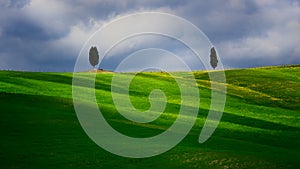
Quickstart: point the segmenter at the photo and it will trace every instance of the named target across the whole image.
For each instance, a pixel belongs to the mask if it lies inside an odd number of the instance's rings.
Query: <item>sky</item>
[[[208,1],[196,0],[185,1],[179,0],[63,0],[0,0],[0,70],[47,71],[73,71],[79,53],[87,40],[98,30],[103,26],[120,17],[140,12],[160,12],[172,14],[183,18],[197,26],[209,39],[217,51],[224,68],[238,68],[290,64],[300,64],[300,0],[212,0]],[[134,37],[119,45],[118,50],[109,56],[105,56],[99,67],[112,70],[129,54],[138,50],[148,48],[161,48],[170,51],[183,58],[189,58],[192,53],[185,50],[173,39],[151,35],[147,35],[140,38]],[[202,68],[192,64],[191,69],[200,69]],[[166,64],[172,60],[164,60]],[[129,27],[123,27],[122,29],[129,29]]]

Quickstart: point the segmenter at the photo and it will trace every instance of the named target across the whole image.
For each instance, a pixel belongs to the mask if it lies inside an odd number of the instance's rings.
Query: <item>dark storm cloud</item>
[[[21,8],[28,4],[30,1],[31,0],[3,0],[0,4],[0,6],[11,8]]]
[[[260,17],[259,8],[253,1],[246,1],[234,2],[226,1],[212,0],[205,3],[198,1],[194,3],[188,3],[183,6],[176,9],[180,15],[191,21],[198,26],[201,30],[205,32],[212,41],[219,41],[231,39],[235,39],[263,32],[266,28],[272,26]],[[240,4],[233,4],[238,3]]]
[[[44,28],[40,25],[29,20],[26,20],[26,18],[22,18],[18,19],[6,26],[4,26],[4,30],[2,32],[2,36],[5,38],[17,38],[24,41],[24,42],[29,41],[47,41],[59,38],[65,35],[63,32],[49,32]]]

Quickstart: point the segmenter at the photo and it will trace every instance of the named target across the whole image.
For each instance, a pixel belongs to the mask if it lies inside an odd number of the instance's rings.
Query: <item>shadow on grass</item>
[[[7,145],[7,148],[3,149],[4,152],[18,153],[22,155],[38,152],[43,155],[49,160],[51,153],[69,153],[68,157],[77,152],[83,152],[82,156],[87,156],[90,158],[96,158],[89,155],[99,151],[99,155],[104,154],[110,158],[106,160],[120,159],[120,157],[114,156],[102,150],[89,140],[82,130],[74,112],[72,100],[58,97],[4,93],[0,93],[1,119],[1,130],[4,135],[0,141],[2,146]],[[299,128],[289,129],[280,125],[267,122],[260,120],[228,114],[224,113],[222,121],[249,126],[259,126],[263,128],[264,125],[268,126],[273,129],[279,128],[283,128],[289,131],[276,131],[273,133],[268,131],[262,132],[258,130],[246,131],[240,131],[223,128],[219,126],[211,138],[203,144],[198,144],[198,139],[201,128],[194,126],[192,130],[189,134],[179,145],[174,148],[178,154],[178,149],[183,149],[183,152],[192,149],[198,150],[205,149],[212,151],[222,151],[239,152],[243,154],[251,152],[258,154],[262,153],[269,158],[272,154],[286,160],[296,160],[299,150],[299,132],[292,132],[295,130],[299,131]],[[111,115],[107,121],[117,129],[121,130],[125,133],[141,137],[145,137],[163,132],[172,122],[168,124],[160,124],[142,125],[129,122]],[[207,113],[207,109],[200,109],[201,113],[199,117],[206,117]],[[111,112],[111,109],[107,108],[102,110],[106,114],[117,113],[119,112]],[[11,161],[15,156],[13,153],[4,157]],[[22,152],[17,145],[22,145]],[[160,155],[157,159],[165,155]]]

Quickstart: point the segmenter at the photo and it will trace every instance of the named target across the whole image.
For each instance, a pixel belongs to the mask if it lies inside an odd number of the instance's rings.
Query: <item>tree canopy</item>
[[[218,62],[217,55],[215,50],[213,46],[210,51],[210,63],[214,70],[217,66],[218,64]]]
[[[97,47],[93,47],[93,45],[90,49],[89,54],[89,61],[90,63],[93,67],[94,69],[95,67],[99,62],[99,56],[98,52]]]

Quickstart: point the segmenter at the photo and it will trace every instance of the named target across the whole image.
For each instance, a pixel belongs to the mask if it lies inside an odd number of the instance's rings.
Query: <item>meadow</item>
[[[85,133],[80,125],[74,110],[72,95],[72,73],[0,71],[0,130],[1,134],[0,147],[0,168],[6,169],[13,168],[59,168],[128,168],[132,169],[151,168],[247,168],[300,168],[300,65],[280,66],[225,70],[227,92],[225,109],[220,123],[212,137],[203,144],[198,143],[199,134],[204,123],[210,107],[211,95],[210,80],[207,71],[197,71],[193,72],[196,79],[201,98],[199,111],[197,119],[192,129],[182,142],[167,152],[155,157],[136,159],[117,156],[106,151],[95,144]],[[131,83],[129,92],[131,101],[135,108],[142,111],[148,110],[150,106],[148,96],[153,89],[159,88],[165,92],[168,102],[163,114],[157,119],[152,122],[143,124],[130,121],[119,114],[113,102],[111,94],[111,80],[115,73],[109,72],[97,73],[95,81],[97,101],[104,116],[111,126],[120,132],[133,137],[149,137],[159,134],[168,128],[176,118],[181,105],[180,92],[175,80],[167,73],[161,72],[148,72],[138,73]],[[186,78],[186,72],[177,72],[178,77]],[[85,71],[82,76],[90,73]]]

